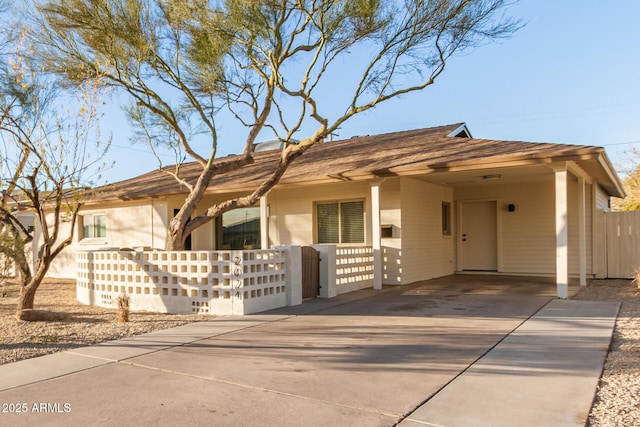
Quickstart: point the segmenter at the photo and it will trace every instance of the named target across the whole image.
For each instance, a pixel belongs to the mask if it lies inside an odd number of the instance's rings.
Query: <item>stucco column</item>
[[[556,237],[556,272],[557,294],[558,298],[565,299],[568,297],[568,182],[567,184],[568,173],[566,169],[559,169],[555,171],[555,215]]]
[[[586,269],[587,265],[586,254],[586,185],[584,177],[578,177],[578,204],[579,226],[579,276],[580,286],[586,286],[587,281],[586,278]]]
[[[373,182],[371,186],[372,222],[372,240],[374,264],[374,268],[373,289],[379,290],[382,289],[382,265],[381,242],[381,227],[380,204],[380,186],[381,182]]]
[[[260,199],[260,233],[261,249],[269,249],[269,211],[267,201],[267,196],[262,196]]]
[[[282,249],[286,251],[285,277],[286,283],[286,300],[287,306],[302,305],[302,253],[301,246],[279,246],[275,249]]]
[[[337,296],[337,289],[336,272],[337,268],[336,259],[336,244],[320,244],[311,246],[320,252],[320,264],[319,273],[320,287],[319,296],[323,298],[331,298]]]

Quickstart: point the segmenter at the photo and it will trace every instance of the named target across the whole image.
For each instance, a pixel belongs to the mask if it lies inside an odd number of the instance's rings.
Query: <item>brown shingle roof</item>
[[[472,169],[485,164],[504,164],[516,162],[544,163],[554,161],[595,159],[605,154],[603,148],[590,146],[491,140],[447,136],[463,125],[454,124],[445,126],[360,137],[313,146],[291,165],[280,181],[280,185],[307,183],[335,180],[351,180],[452,170]],[[156,170],[134,178],[103,187],[97,196],[99,200],[118,199],[135,199],[174,194],[183,194],[188,191],[162,170]],[[236,171],[214,177],[209,187],[212,192],[222,192],[253,189],[269,175],[279,160],[280,150],[254,153],[255,162]],[[181,166],[181,176],[194,180],[202,169],[197,163],[188,163]]]

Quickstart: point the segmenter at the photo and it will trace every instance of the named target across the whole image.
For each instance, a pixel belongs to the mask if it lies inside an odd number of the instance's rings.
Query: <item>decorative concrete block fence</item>
[[[286,305],[285,251],[279,250],[251,250],[247,251],[145,251],[141,252],[127,251],[103,251],[79,252],[77,259],[77,298],[81,303],[114,308],[118,295],[129,294],[131,309],[175,313],[229,314],[245,314],[268,310]]]
[[[337,293],[340,294],[374,286],[373,285],[374,273],[374,252],[372,247],[368,246],[362,247],[336,247],[336,277]]]
[[[118,296],[125,294],[129,296],[131,309],[173,313],[194,313],[223,315],[255,313],[289,305],[296,305],[302,303],[301,264],[301,246],[287,246],[268,250],[216,251],[96,251],[77,252],[77,300],[82,303],[110,308],[116,307]],[[320,297],[331,297],[347,292],[373,286],[373,249],[369,247],[337,247],[333,245],[315,245],[321,254],[320,277]]]

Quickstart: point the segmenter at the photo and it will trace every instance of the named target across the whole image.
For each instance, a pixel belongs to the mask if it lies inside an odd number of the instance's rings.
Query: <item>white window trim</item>
[[[79,228],[79,242],[83,244],[102,244],[107,242],[107,215],[105,212],[87,213],[89,214],[80,215]],[[105,236],[99,237],[85,237],[84,234],[85,218],[91,217],[92,219],[97,216],[103,216],[105,220]]]

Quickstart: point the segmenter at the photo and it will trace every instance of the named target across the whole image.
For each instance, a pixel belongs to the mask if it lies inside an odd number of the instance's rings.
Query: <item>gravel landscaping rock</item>
[[[608,354],[587,425],[606,427],[640,426],[640,291],[636,285],[627,280],[598,280],[593,281],[576,295],[574,299],[605,301],[620,301],[621,305],[612,339],[610,350]]]
[[[82,305],[75,298],[75,280],[59,280],[47,279],[36,292],[35,307],[39,311],[48,311],[67,314],[67,318],[61,320],[28,322],[15,320],[15,311],[20,288],[14,283],[0,284],[0,364],[3,364],[69,349],[173,327],[201,320],[211,319],[211,316],[195,315],[178,315],[144,312],[131,312],[130,321],[126,323],[118,322],[118,310]]]

